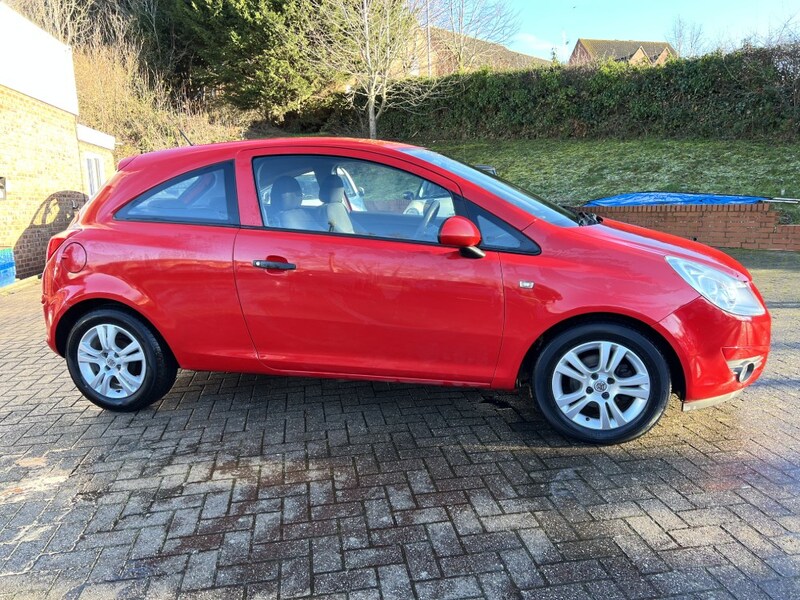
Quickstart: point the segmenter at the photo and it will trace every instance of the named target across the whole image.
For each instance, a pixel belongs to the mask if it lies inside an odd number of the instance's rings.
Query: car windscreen
[[[472,167],[464,163],[424,148],[400,148],[401,151],[443,168],[457,175],[520,208],[536,218],[558,226],[567,227],[578,226],[577,216],[570,211],[556,204],[537,197],[526,191],[498,177]]]

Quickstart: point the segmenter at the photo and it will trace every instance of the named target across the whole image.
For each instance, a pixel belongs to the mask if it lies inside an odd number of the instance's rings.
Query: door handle
[[[282,262],[263,260],[254,260],[252,264],[254,267],[271,270],[294,270],[297,268],[295,264],[286,262]]]

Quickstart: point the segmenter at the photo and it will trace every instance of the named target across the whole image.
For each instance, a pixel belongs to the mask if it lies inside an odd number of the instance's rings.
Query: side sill
[[[730,393],[706,399],[688,402],[684,401],[682,404],[682,411],[685,412],[708,408],[727,401],[736,397],[741,394],[743,390],[739,389]]]

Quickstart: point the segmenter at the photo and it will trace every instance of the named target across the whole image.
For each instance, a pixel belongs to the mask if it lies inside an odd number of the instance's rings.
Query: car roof
[[[277,138],[257,139],[178,147],[146,153],[121,160],[119,164],[120,171],[135,162],[137,168],[143,167],[150,163],[159,163],[189,160],[203,156],[232,157],[236,152],[252,149],[282,147],[326,147],[348,149],[374,149],[378,148],[391,149],[413,148],[414,146],[398,142],[390,141],[340,137],[292,137],[290,138]]]

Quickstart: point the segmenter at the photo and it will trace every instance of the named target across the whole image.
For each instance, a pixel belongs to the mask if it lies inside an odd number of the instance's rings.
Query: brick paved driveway
[[[683,415],[674,404],[656,428],[639,441],[607,449],[572,444],[553,433],[522,397],[457,389],[181,372],[174,390],[159,404],[134,416],[102,412],[77,394],[62,362],[45,348],[37,287],[29,287],[0,298],[0,598],[218,597],[457,598],[648,598],[675,595],[703,598],[800,598],[800,254],[742,254],[770,304],[775,321],[773,355],[765,376],[742,397],[719,408]]]

